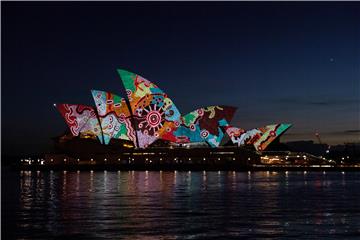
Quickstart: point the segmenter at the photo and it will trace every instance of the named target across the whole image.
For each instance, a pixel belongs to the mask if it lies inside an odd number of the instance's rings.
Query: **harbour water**
[[[2,234],[5,239],[99,239],[196,239],[291,238],[297,239],[352,238],[360,238],[360,172],[324,172],[320,171],[278,172],[265,171],[247,172],[224,171],[218,172],[158,171],[17,171],[5,170],[2,174]]]

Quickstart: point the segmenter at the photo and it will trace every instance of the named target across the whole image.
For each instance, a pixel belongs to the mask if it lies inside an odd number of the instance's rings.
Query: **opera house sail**
[[[125,88],[130,105],[131,111],[133,115],[137,138],[140,148],[145,148],[158,139],[162,139],[170,141],[176,142],[176,137],[173,133],[179,126],[181,122],[181,114],[171,99],[159,88],[153,83],[139,75],[128,71],[119,69],[118,72]]]
[[[137,148],[148,148],[157,140],[179,145],[195,143],[204,143],[213,149],[224,144],[226,139],[230,139],[233,145],[240,146],[252,145],[258,151],[264,151],[269,145],[291,127],[291,124],[273,124],[262,127],[247,130],[231,125],[232,120],[236,111],[236,107],[220,105],[199,108],[189,113],[182,115],[170,97],[156,85],[138,74],[120,68],[117,71],[126,91],[126,99],[113,93],[97,90],[91,91],[96,107],[74,104],[54,104],[65,120],[73,136],[86,137],[92,136],[98,139],[101,144],[107,145],[111,143],[111,139],[119,139],[130,143]]]
[[[96,136],[102,144],[103,142],[103,136],[101,128],[94,107],[77,104],[55,104],[55,106],[64,118],[73,136],[79,136],[80,134],[87,135],[87,134]]]
[[[125,99],[115,94],[103,91],[96,90],[92,90],[92,95],[95,103],[99,118],[104,140],[104,144],[108,145],[112,138],[117,139],[129,140],[136,144],[136,140],[134,130],[131,123],[131,114],[126,104]]]
[[[231,121],[236,110],[236,108],[227,106],[208,106],[210,107],[200,108],[189,113],[182,117],[182,123],[181,125],[175,134],[183,140],[183,142],[204,142],[208,143],[212,147],[218,147],[220,143],[224,136],[224,132],[222,131],[221,126],[226,126]]]

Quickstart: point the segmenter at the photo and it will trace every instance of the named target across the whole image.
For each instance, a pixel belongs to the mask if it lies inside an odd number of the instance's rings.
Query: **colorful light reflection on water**
[[[242,237],[263,238],[273,238],[292,237],[296,238],[335,237],[343,238],[360,236],[360,173],[356,172],[286,172],[237,172],[151,171],[23,171],[3,173],[6,183],[3,188],[5,199],[4,217],[6,222],[3,232],[8,238],[25,239],[41,239],[74,237],[88,239],[94,238],[117,239],[153,239],[224,238],[228,239]]]

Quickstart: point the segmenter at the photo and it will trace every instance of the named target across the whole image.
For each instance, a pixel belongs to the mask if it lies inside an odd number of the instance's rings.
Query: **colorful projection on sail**
[[[226,133],[230,138],[232,142],[238,146],[244,145],[244,138],[246,131],[243,129],[231,126],[227,126],[225,127],[224,128]]]
[[[183,116],[181,125],[174,133],[178,140],[178,142],[207,142],[210,146],[215,147],[219,146],[224,134],[221,127],[226,126],[231,121],[236,110],[236,108],[228,106],[210,106],[205,108],[201,108],[191,112]]]
[[[100,127],[100,125],[93,107],[89,106],[74,104],[55,104],[56,107],[61,114],[65,120],[70,129],[71,133],[75,136],[79,136],[80,133],[93,135],[97,136],[102,143],[102,133]]]
[[[271,124],[273,125],[268,125],[262,128],[261,129],[262,133],[261,137],[256,140],[253,144],[256,149],[260,151],[262,151],[266,149],[268,145],[281,135],[287,130],[291,127],[291,124]]]
[[[233,143],[239,146],[246,145],[253,145],[257,150],[262,151],[266,149],[268,145],[272,142],[287,130],[292,124],[273,124],[262,127],[253,129],[246,131],[240,128],[229,126],[225,127],[225,131],[230,137]]]
[[[135,124],[136,134],[138,139],[139,147],[144,148],[148,146],[157,139],[162,139],[174,142],[176,142],[176,138],[173,133],[181,125],[181,115],[177,108],[171,99],[159,88],[155,84],[136,74],[122,69],[117,69],[127,93],[127,96],[129,101]]]
[[[125,99],[112,93],[106,92],[104,91],[92,90],[92,95],[95,102],[96,108],[99,116],[104,138],[104,144],[109,144],[111,138],[127,140],[132,141],[136,146],[136,140],[134,130],[131,123],[131,114],[126,104]]]
[[[205,142],[212,147],[218,147],[221,143],[225,133],[229,136],[232,142],[238,146],[247,145],[253,145],[258,151],[262,151],[266,149],[268,145],[290,128],[292,124],[274,124],[263,127],[246,130],[229,125],[237,108],[226,106],[212,106],[200,108],[182,116],[172,100],[156,85],[137,74],[121,69],[117,69],[118,73],[125,87],[130,105],[130,109],[124,98],[105,91],[92,90],[92,95],[96,106],[96,110],[92,107],[83,105],[67,104],[58,104],[56,106],[64,118],[71,132],[75,136],[90,135],[97,136],[102,143],[108,144],[112,138],[132,141],[136,147],[146,148],[156,140],[160,139],[178,143],[186,143]]]
[[[247,145],[253,145],[254,141],[255,142],[262,136],[263,132],[259,129],[257,128],[245,131],[244,129],[239,128],[231,126],[224,127],[226,132],[229,136],[234,144],[237,144],[238,146]]]

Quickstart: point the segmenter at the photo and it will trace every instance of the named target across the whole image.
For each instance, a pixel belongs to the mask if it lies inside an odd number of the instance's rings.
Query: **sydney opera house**
[[[102,145],[108,145],[112,142],[121,140],[124,144],[119,146],[127,146],[136,149],[155,148],[158,142],[170,146],[191,148],[193,146],[200,146],[212,148],[218,148],[226,144],[239,147],[244,146],[253,146],[255,151],[264,151],[273,141],[281,136],[292,125],[287,123],[273,124],[247,130],[230,124],[237,107],[219,105],[200,108],[186,114],[182,114],[168,95],[153,83],[139,75],[119,68],[118,73],[126,90],[126,99],[113,93],[97,90],[91,91],[95,106],[89,106],[78,104],[54,104],[65,120],[70,130],[72,136],[78,139],[93,139]]]

